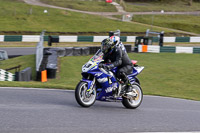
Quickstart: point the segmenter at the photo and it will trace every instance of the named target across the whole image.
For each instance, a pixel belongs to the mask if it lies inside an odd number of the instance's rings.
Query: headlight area
[[[94,75],[84,72],[82,73],[81,73],[84,79],[91,80],[95,79],[94,78]]]

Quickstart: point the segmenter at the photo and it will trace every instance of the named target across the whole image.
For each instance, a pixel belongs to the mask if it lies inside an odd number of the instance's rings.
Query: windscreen
[[[91,61],[97,61],[102,60],[103,56],[103,54],[101,50],[99,49],[96,53],[90,60]]]

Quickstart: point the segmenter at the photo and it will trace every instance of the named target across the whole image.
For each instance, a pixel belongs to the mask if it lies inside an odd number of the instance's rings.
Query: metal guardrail
[[[8,56],[6,51],[4,50],[0,50],[0,60],[4,60],[8,59]]]
[[[43,45],[44,41],[44,37],[45,31],[42,31],[40,35],[40,40],[37,45],[36,48],[36,71],[39,71],[41,63],[42,63],[43,57],[43,52],[44,46]]]
[[[15,72],[19,72],[21,67],[21,65],[20,65],[10,68],[4,70],[9,71],[15,69]]]

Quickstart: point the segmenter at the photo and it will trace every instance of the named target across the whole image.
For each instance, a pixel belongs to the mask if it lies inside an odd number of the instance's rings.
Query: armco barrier
[[[169,46],[167,47],[160,47],[160,52],[174,53],[175,53],[176,49],[176,47]]]
[[[0,60],[4,60],[8,59],[8,55],[6,51],[4,50],[0,50]]]
[[[193,53],[200,54],[200,47],[177,47],[165,46],[163,47],[151,45],[139,45],[138,48],[138,52],[142,52],[157,53],[167,52],[172,53]]]
[[[60,42],[100,42],[104,39],[109,37],[107,36],[64,36],[60,35],[62,36],[52,36]],[[0,35],[0,42],[38,42],[40,40],[40,36],[36,35]],[[200,37],[164,37],[164,42],[183,42],[200,42]],[[122,36],[120,37],[122,42],[135,42],[135,40],[136,36]],[[153,42],[158,42],[159,38],[157,37],[153,37]],[[48,41],[49,37],[50,36],[45,36],[43,37],[44,41]]]
[[[17,72],[15,73],[16,77],[15,81],[30,81],[32,78],[32,71],[31,67],[29,67],[19,72]]]
[[[200,48],[194,48],[193,51],[193,53],[200,53]]]

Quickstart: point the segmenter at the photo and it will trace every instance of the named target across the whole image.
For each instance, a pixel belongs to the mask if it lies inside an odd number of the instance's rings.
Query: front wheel
[[[92,106],[95,102],[96,98],[96,91],[95,87],[91,93],[90,93],[87,88],[88,88],[88,84],[85,82],[80,82],[77,86],[75,92],[75,96],[76,100],[80,106],[81,105],[83,107],[88,107]]]
[[[125,97],[127,96],[123,97],[122,102],[123,105],[127,108],[131,109],[135,109],[140,106],[141,102],[142,104],[143,97],[143,93],[141,88],[139,84],[138,83],[134,83],[133,85],[132,83],[132,90],[134,93],[135,94],[136,92],[136,95],[130,98],[131,97]]]

